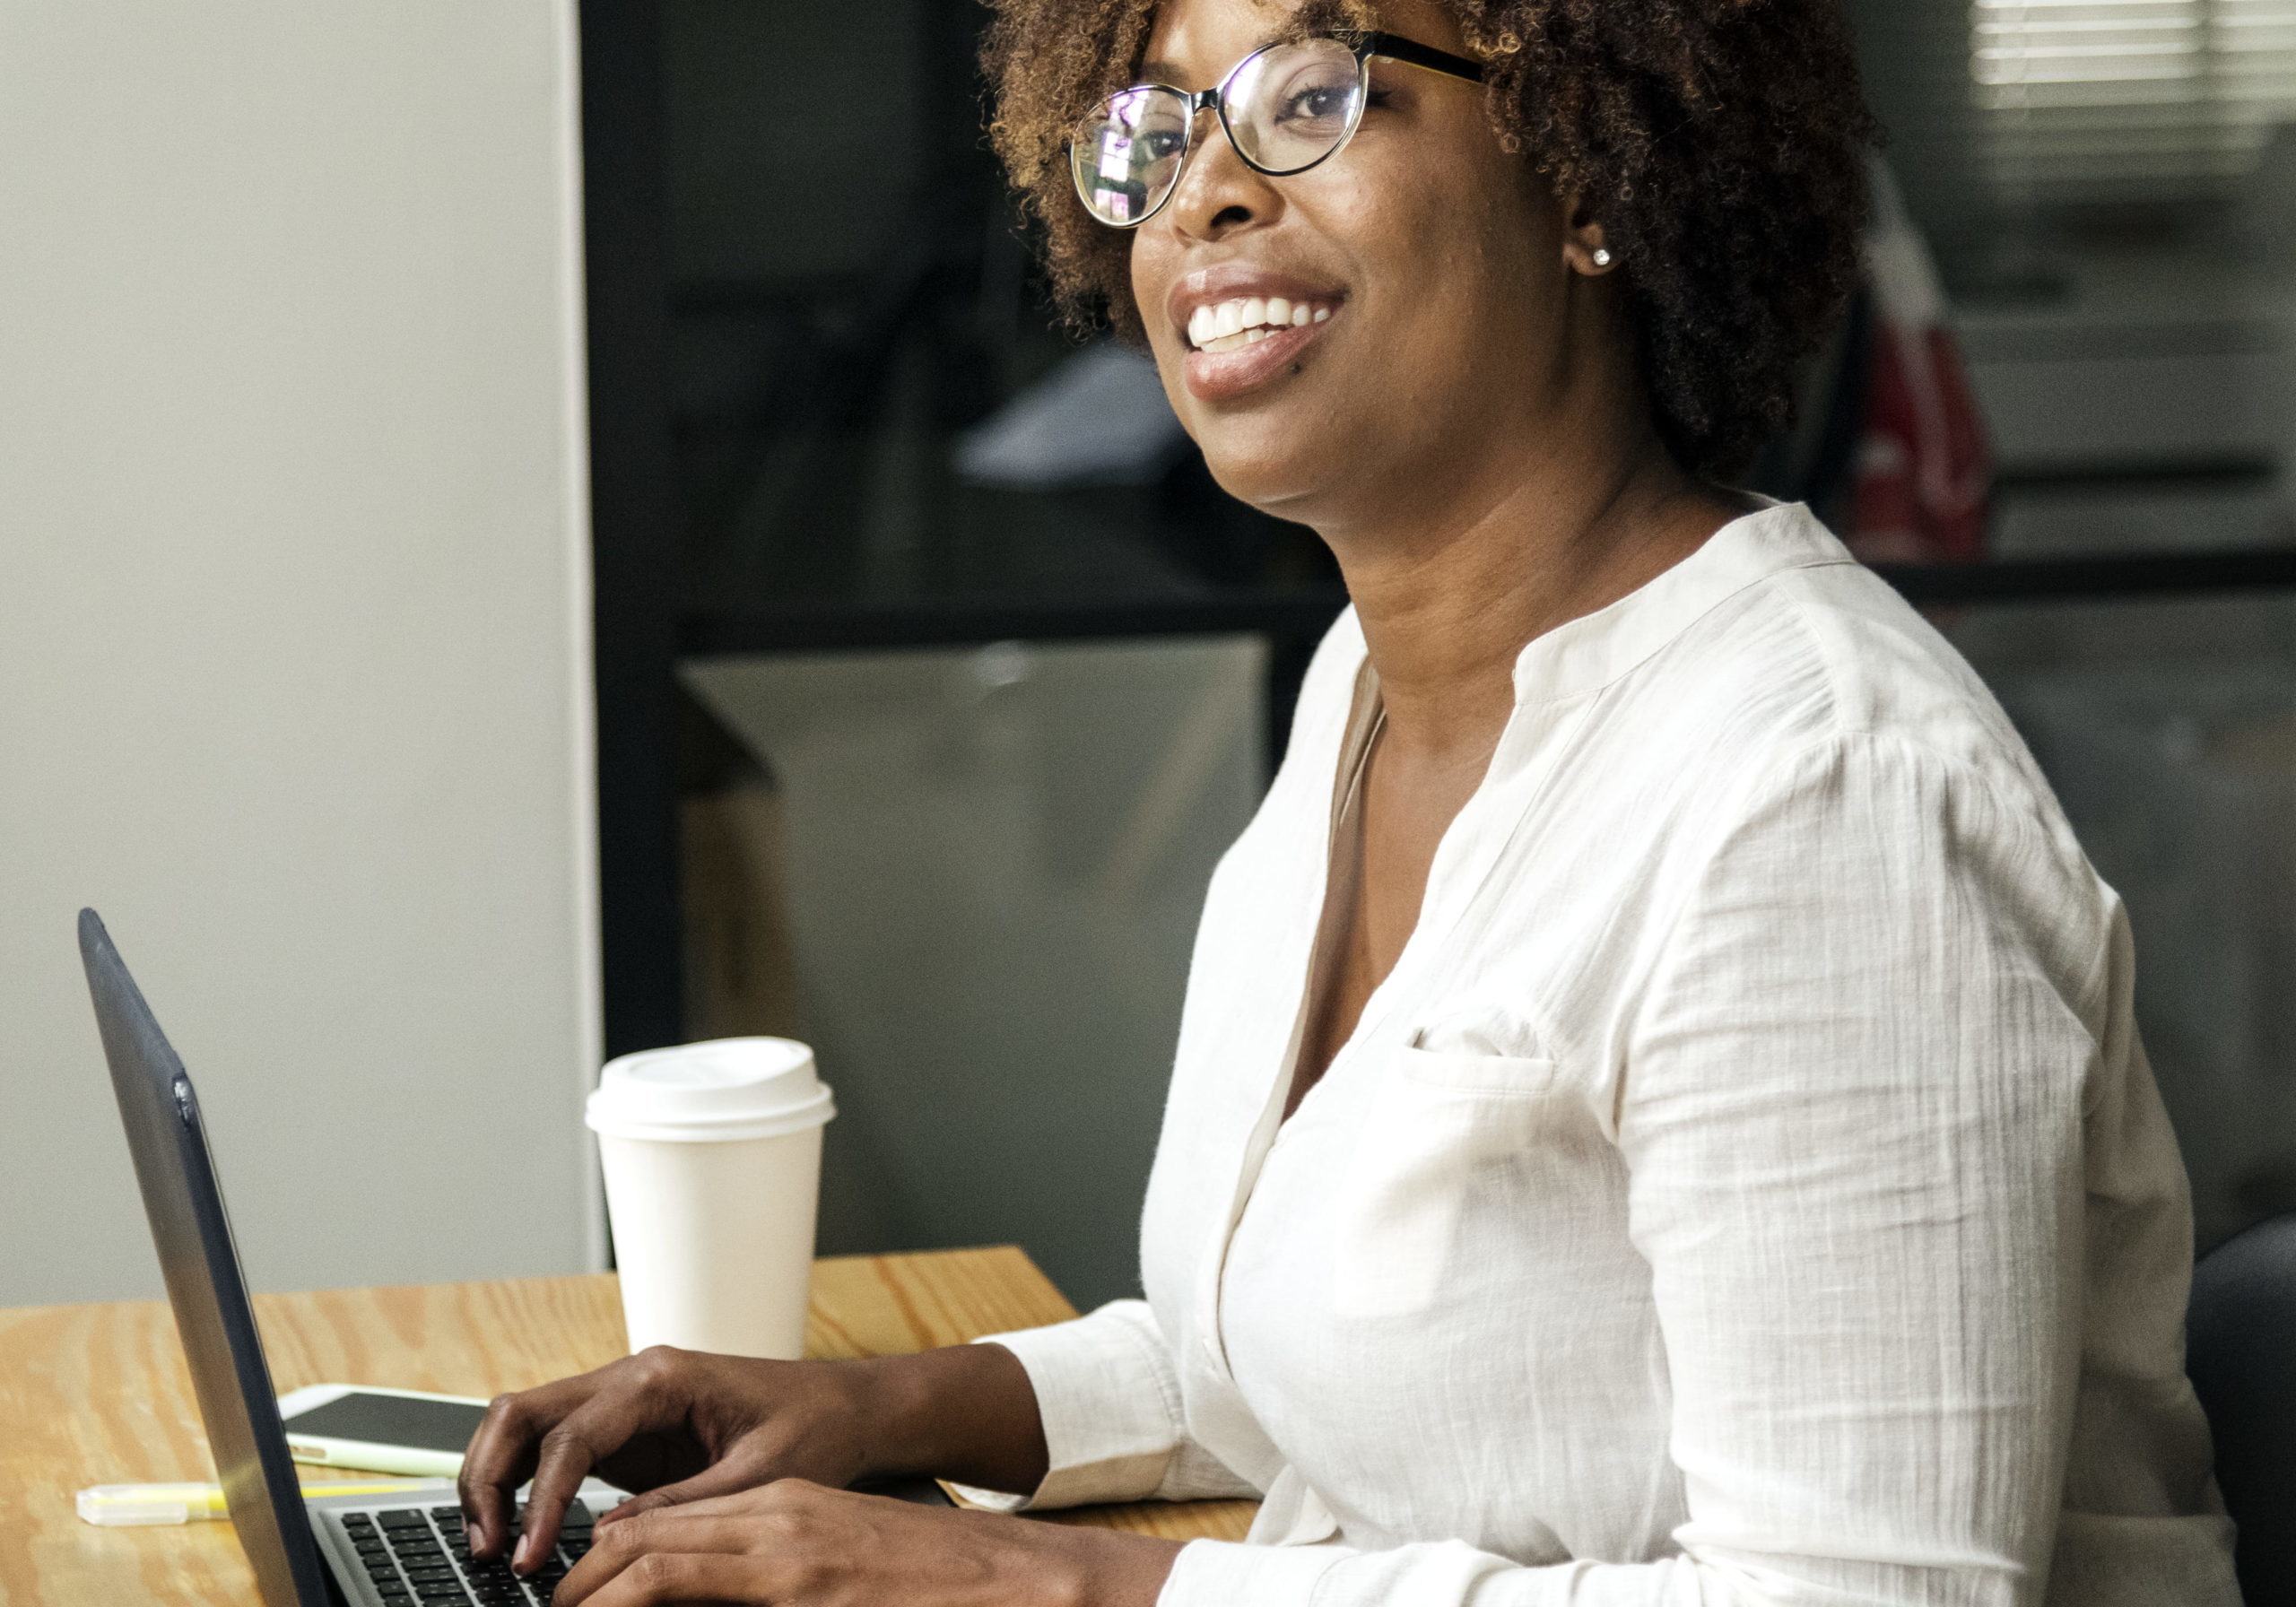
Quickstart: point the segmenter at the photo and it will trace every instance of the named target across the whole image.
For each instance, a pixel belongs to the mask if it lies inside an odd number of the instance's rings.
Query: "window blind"
[[[2274,123],[2296,117],[2296,0],[1971,0],[1970,44],[1970,85],[1980,117],[1986,170],[1997,201],[2013,207],[2065,202],[2171,202],[2223,195],[2251,167]]]

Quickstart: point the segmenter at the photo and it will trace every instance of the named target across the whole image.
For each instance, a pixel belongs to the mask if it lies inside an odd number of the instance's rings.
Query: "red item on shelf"
[[[1947,317],[1945,300],[1934,264],[1889,175],[1876,164],[1873,219],[1865,246],[1874,313],[1863,422],[1857,447],[1844,540],[1853,552],[1867,561],[1932,562],[1975,560],[1983,556],[1993,481],[1993,459],[1980,412]]]

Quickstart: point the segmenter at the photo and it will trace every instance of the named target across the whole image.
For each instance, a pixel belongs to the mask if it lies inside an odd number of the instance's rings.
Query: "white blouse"
[[[2011,725],[1954,650],[1797,505],[1736,518],[1687,560],[1619,603],[1533,640],[1516,663],[1516,706],[1483,784],[1440,841],[1416,930],[1326,1073],[1283,1121],[1344,787],[1376,722],[1378,692],[1352,612],[1321,646],[1273,790],[1210,885],[1143,1229],[1144,1301],[1119,1301],[1067,1325],[996,1337],[1025,1364],[1042,1412],[1052,1471],[1023,1505],[1265,1494],[1249,1543],[1190,1543],[1161,1598],[1167,1607],[2048,1603],[2072,1607],[2228,1607],[2238,1600],[2205,1426],[2181,1368],[2191,1226],[2181,1165],[2133,1023],[2127,927]]]

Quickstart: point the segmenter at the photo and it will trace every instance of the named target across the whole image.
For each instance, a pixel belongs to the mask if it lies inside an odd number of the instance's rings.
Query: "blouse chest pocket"
[[[1408,1044],[1396,1051],[1393,1067],[1401,1079],[1430,1089],[1459,1094],[1500,1097],[1535,1095],[1544,1092],[1555,1079],[1555,1063],[1552,1059],[1509,1056],[1471,1052],[1443,1052]]]
[[[1347,1176],[1337,1183],[1342,1204],[1333,1221],[1332,1270],[1335,1314],[1346,1318],[1398,1316],[1422,1310],[1433,1301],[1453,1255],[1461,1216],[1484,1168],[1529,1147],[1551,1111],[1557,1071],[1552,1059],[1438,1051],[1406,1046],[1388,1050],[1370,1067]]]

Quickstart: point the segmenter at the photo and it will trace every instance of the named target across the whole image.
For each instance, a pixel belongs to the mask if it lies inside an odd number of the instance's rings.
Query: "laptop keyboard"
[[[590,1547],[594,1519],[578,1500],[565,1514],[559,1543],[551,1559],[525,1581],[511,1573],[507,1559],[485,1565],[473,1562],[458,1507],[405,1507],[349,1513],[340,1520],[374,1586],[388,1607],[529,1607],[529,1603],[547,1603],[559,1581]]]

